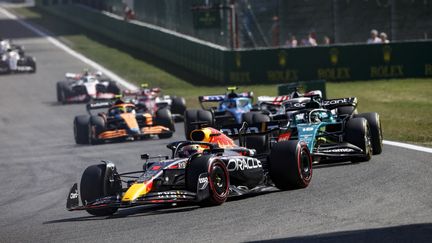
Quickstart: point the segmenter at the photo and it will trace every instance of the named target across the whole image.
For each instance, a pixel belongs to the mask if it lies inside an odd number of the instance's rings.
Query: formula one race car
[[[36,65],[36,59],[33,57],[24,55],[23,51],[18,50],[14,50],[8,49],[8,51],[2,54],[1,53],[0,66],[0,74],[19,73],[26,72],[31,73],[35,73],[37,68]]]
[[[97,72],[93,74],[86,71],[82,74],[70,73],[65,73],[66,80],[58,81],[56,86],[57,94],[57,101],[63,103],[70,103],[87,102],[91,100],[108,100],[112,99],[121,92],[116,82],[102,77],[102,72]]]
[[[268,149],[270,143],[276,143],[282,141],[296,140],[305,142],[307,145],[315,162],[328,162],[349,161],[358,162],[370,160],[372,154],[376,155],[382,153],[382,129],[379,116],[376,112],[356,114],[357,100],[355,97],[336,99],[324,100],[318,95],[314,95],[307,97],[294,98],[283,102],[284,114],[272,114],[273,116],[256,112],[249,113],[245,117],[245,121],[254,125],[250,125],[250,131],[258,131],[261,127],[260,123],[270,123],[274,126],[282,128],[276,134],[274,133],[270,136],[249,136],[246,143],[249,147],[254,148],[259,151],[264,151]],[[236,135],[236,127],[221,127],[223,131],[229,135]]]
[[[157,110],[166,108],[170,110],[173,116],[175,121],[179,121],[183,120],[183,115],[186,109],[186,100],[182,97],[173,96],[165,95],[161,95],[161,88],[148,88],[148,84],[142,84],[141,89],[132,91],[130,90],[123,90],[123,97],[130,99],[130,101],[134,103],[137,108],[139,112],[145,112],[153,114],[158,111]]]
[[[228,87],[228,93],[223,95],[199,96],[199,101],[203,110],[196,110],[194,109],[186,110],[184,119],[185,133],[186,139],[189,139],[190,132],[198,127],[195,123],[202,121],[207,121],[209,126],[213,126],[215,124],[221,125],[236,124],[241,124],[243,120],[243,114],[253,110],[253,92],[236,93],[237,87]],[[215,103],[215,102],[219,103],[217,107],[206,107],[203,103]]]
[[[148,113],[137,113],[135,105],[130,103],[126,103],[119,99],[114,102],[104,102],[87,104],[87,110],[90,115],[80,115],[75,117],[74,122],[74,136],[77,144],[98,144],[106,141],[133,140],[156,135],[160,138],[167,138],[171,137],[175,129],[171,114],[168,109],[159,109],[154,116]],[[91,110],[102,108],[109,108],[107,113],[102,112],[92,116]]]
[[[210,128],[203,128],[192,132],[191,137],[194,141],[185,141],[169,143],[167,147],[173,152],[171,156],[162,156],[150,157],[147,153],[140,157],[145,160],[142,170],[123,173],[118,173],[115,164],[105,160],[103,164],[89,166],[82,175],[79,192],[77,182],[73,185],[67,199],[67,207],[68,211],[85,210],[90,214],[98,216],[104,216],[114,214],[118,209],[146,204],[193,202],[206,206],[219,205],[225,202],[229,196],[235,196],[275,189],[274,186],[282,190],[304,188],[308,186],[312,177],[312,161],[306,145],[293,140],[275,144],[268,154],[256,154],[255,150],[235,145],[233,141],[216,129]],[[80,196],[82,205],[78,205]]]

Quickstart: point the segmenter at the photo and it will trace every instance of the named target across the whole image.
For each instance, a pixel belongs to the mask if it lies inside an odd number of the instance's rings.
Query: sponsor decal
[[[246,170],[260,168],[262,168],[262,164],[260,160],[253,158],[239,157],[237,158],[233,158],[229,159],[227,166],[227,170],[229,171]]]
[[[279,127],[279,125],[268,125],[267,123],[267,130],[266,127],[266,123],[262,123],[262,128],[252,126],[247,128],[246,133],[247,134],[251,134],[263,132],[275,129]],[[229,136],[239,135],[239,128],[222,128],[220,131],[225,134]]]
[[[338,148],[336,149],[331,149],[325,150],[322,152],[329,153],[345,153],[354,152],[354,149],[348,148]]]
[[[76,189],[75,192],[71,192],[69,197],[71,198],[69,199],[77,199],[78,197],[78,192]]]
[[[355,98],[340,98],[342,99],[325,100],[323,101],[323,105],[325,106],[332,105],[345,104],[349,104],[353,103]]]
[[[29,71],[33,70],[33,68],[29,66],[18,66],[17,69],[19,71]]]
[[[159,192],[157,193],[157,197],[162,199],[179,198],[186,198],[186,193],[181,191],[167,191],[165,192]]]
[[[206,173],[202,173],[202,175],[201,173],[198,179],[198,189],[201,190],[205,189],[207,187],[208,183],[208,178]]]

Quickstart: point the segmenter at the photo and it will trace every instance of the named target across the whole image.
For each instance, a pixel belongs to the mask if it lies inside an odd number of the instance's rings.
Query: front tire
[[[106,164],[97,164],[99,165],[94,165],[87,167],[82,176],[80,184],[80,191],[81,199],[84,206],[87,202],[91,202],[101,197],[110,196],[107,189],[109,182],[105,180]],[[90,214],[96,216],[108,216],[114,214],[119,208],[104,208],[102,209],[85,209]]]
[[[207,173],[208,184],[209,190],[209,197],[200,202],[200,206],[213,206],[220,205],[226,201],[228,197],[229,193],[229,176],[228,171],[225,164],[221,161],[217,160],[212,160],[211,156],[206,155],[197,157],[191,159],[186,168],[186,186],[189,191],[193,192],[197,192],[197,188],[199,176],[203,173]]]
[[[294,140],[289,141],[284,141],[277,143],[272,147],[269,158],[270,164],[270,179],[274,182],[275,186],[281,190],[298,189],[307,187],[312,179],[312,159],[308,148],[305,143]]]

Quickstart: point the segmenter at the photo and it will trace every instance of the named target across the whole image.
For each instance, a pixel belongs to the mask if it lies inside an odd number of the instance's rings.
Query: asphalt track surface
[[[73,183],[79,181],[81,174],[86,167],[103,159],[114,161],[121,172],[141,168],[140,153],[167,154],[165,146],[169,141],[182,140],[183,129],[181,123],[177,123],[177,132],[172,139],[164,140],[153,139],[140,141],[92,146],[76,146],[73,139],[72,121],[75,115],[85,113],[85,105],[58,105],[55,100],[55,83],[62,78],[65,72],[84,69],[84,64],[18,24],[0,15],[0,30],[3,37],[13,38],[16,43],[24,45],[28,54],[37,57],[38,70],[37,74],[0,75],[0,242],[105,242],[109,241],[132,242],[195,242],[202,241],[219,242],[268,241],[305,242],[319,241],[326,242],[391,242],[410,241],[419,242],[432,241],[432,154],[385,145],[383,153],[366,163],[325,165],[315,167],[312,183],[307,189],[282,192],[278,191],[229,201],[218,207],[201,208],[196,206],[175,207],[154,205],[121,210],[116,215],[109,217],[91,217],[85,211],[69,212],[65,210],[66,196]]]

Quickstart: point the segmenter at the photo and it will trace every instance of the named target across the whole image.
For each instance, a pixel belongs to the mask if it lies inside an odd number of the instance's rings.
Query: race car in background
[[[119,141],[134,140],[149,137],[156,134],[159,138],[171,138],[175,129],[170,111],[167,109],[160,109],[153,115],[149,113],[142,113],[136,112],[136,108],[134,104],[128,103],[119,98],[115,101],[92,103],[87,104],[88,115],[79,115],[74,118],[74,136],[76,144],[98,144],[110,141]],[[91,111],[97,109],[102,109],[108,108],[107,112],[100,112],[96,115],[92,115]]]
[[[27,72],[31,73],[35,73],[37,68],[36,67],[36,59],[33,57],[25,55],[23,47],[14,44],[9,40],[0,40],[0,74],[18,73]]]
[[[184,119],[185,133],[186,139],[189,139],[189,133],[198,127],[197,122],[203,121],[208,121],[208,126],[213,126],[216,124],[220,126],[231,124],[241,124],[243,120],[243,114],[247,113],[253,109],[253,92],[236,93],[237,87],[227,87],[227,93],[222,95],[199,96],[199,102],[203,110],[191,109],[186,110]],[[204,104],[214,104],[217,103],[217,106],[208,106]]]
[[[121,91],[116,82],[103,77],[101,72],[90,73],[89,71],[85,71],[82,73],[66,73],[65,76],[66,79],[62,81],[58,81],[56,85],[57,101],[64,104],[68,103],[72,103],[87,102],[91,100],[110,100],[121,93]]]
[[[229,197],[261,192],[276,189],[285,190],[306,188],[312,180],[312,161],[306,145],[293,140],[274,144],[269,154],[257,154],[255,150],[236,145],[233,140],[215,129],[208,127],[193,131],[191,137],[194,141],[183,141],[170,143],[167,147],[171,150],[171,156],[161,156],[151,157],[147,154],[140,155],[144,161],[143,166],[137,171],[119,173],[114,163],[109,161],[87,167],[82,176],[79,191],[77,182],[73,185],[68,195],[66,208],[70,211],[85,210],[90,214],[97,216],[105,216],[114,214],[118,209],[148,204],[192,202],[205,206],[215,206],[224,203]],[[80,197],[82,204],[78,203]]]
[[[369,161],[372,155],[376,155],[382,153],[382,145],[383,137],[381,124],[378,113],[373,112],[357,114],[357,98],[353,97],[325,100],[319,94],[306,97],[293,98],[282,102],[284,109],[284,114],[279,114],[271,116],[265,113],[257,112],[251,112],[245,116],[245,120],[250,126],[248,130],[252,133],[256,133],[262,129],[270,129],[274,127],[280,128],[277,133],[270,133],[270,135],[265,135],[250,136],[246,138],[246,144],[249,148],[253,148],[262,152],[267,151],[271,144],[283,141],[297,140],[306,143],[315,162],[332,162],[347,161],[358,162]],[[230,136],[236,136],[238,130],[238,126],[221,126],[220,129]]]
[[[165,95],[161,95],[161,89],[156,87],[157,88],[149,88],[147,84],[142,84],[140,90],[123,90],[123,97],[130,100],[136,107],[139,112],[146,112],[151,114],[155,114],[158,110],[168,108],[173,116],[175,121],[179,121],[183,120],[183,116],[186,109],[186,100],[182,97],[173,96]]]

